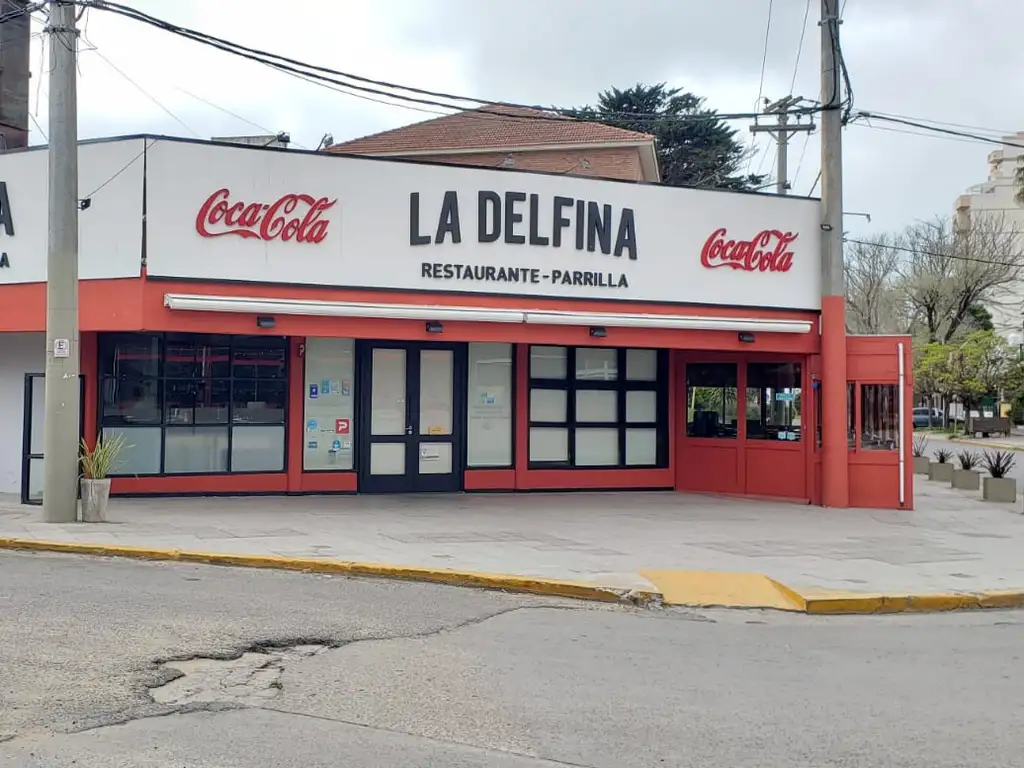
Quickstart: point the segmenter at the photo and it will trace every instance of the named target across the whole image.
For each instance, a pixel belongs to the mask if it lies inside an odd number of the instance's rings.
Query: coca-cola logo
[[[284,242],[293,241],[300,243],[321,243],[327,236],[331,221],[323,215],[336,204],[337,200],[303,194],[287,194],[268,204],[260,203],[232,202],[229,188],[222,188],[210,195],[200,208],[195,221],[196,232],[203,237],[212,238],[232,235],[247,239],[256,238],[265,241],[279,240]]]
[[[728,238],[727,228],[718,228],[706,241],[701,252],[701,262],[704,267],[709,268],[729,267],[733,269],[751,272],[788,272],[793,264],[793,252],[790,247],[798,237],[798,233],[775,230],[763,230],[749,240],[733,240]]]

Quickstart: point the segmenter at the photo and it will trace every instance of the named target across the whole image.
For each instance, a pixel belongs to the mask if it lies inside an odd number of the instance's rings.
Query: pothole
[[[281,677],[286,663],[315,655],[327,649],[327,645],[310,644],[246,652],[234,659],[199,658],[179,661],[168,661],[159,665],[161,669],[175,674],[175,679],[163,685],[150,689],[150,695],[156,703],[173,705],[227,703],[242,705],[259,705],[280,695],[282,688]]]

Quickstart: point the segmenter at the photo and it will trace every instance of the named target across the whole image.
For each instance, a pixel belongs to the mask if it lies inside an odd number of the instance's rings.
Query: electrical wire
[[[966,132],[934,125],[930,125],[916,121],[898,118],[862,110],[857,114],[860,117],[894,123],[950,136],[972,139],[979,142],[1009,147],[1014,147],[1024,149],[1024,143],[1017,143],[1001,139],[983,136],[975,133]]]
[[[117,171],[98,186],[91,192],[81,199],[90,199],[134,165],[139,159],[143,157],[150,148],[156,142],[145,140],[143,149]]]
[[[773,8],[773,0],[769,0],[768,5],[768,10],[766,27],[758,90],[758,94],[755,103],[755,109],[760,106],[762,97],[769,43]]]
[[[803,20],[792,77],[791,81],[790,94],[794,92],[804,42],[807,29],[807,25],[812,4],[812,0],[807,0]]]
[[[803,163],[810,139],[811,133],[812,132],[808,131],[805,134],[805,138],[793,177],[792,185],[794,188],[799,177],[801,168]]]
[[[865,241],[852,238],[843,238],[843,242],[872,247],[878,247],[931,257],[955,260],[997,266],[1018,266],[1017,262],[1022,257],[1018,256],[1007,256],[1007,261],[999,261],[991,259],[984,259],[953,254],[947,254],[911,248],[894,244]]]

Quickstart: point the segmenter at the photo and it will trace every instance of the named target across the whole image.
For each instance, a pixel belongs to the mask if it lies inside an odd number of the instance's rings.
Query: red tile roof
[[[380,154],[453,150],[507,149],[554,145],[571,146],[608,143],[636,143],[654,140],[650,135],[596,123],[576,120],[541,110],[507,106],[487,106],[425,121],[332,145],[329,151],[357,154]]]

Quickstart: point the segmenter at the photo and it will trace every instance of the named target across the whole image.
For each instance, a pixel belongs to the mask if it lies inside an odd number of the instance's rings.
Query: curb
[[[956,443],[984,449],[990,449],[1003,450],[1017,452],[1024,452],[1024,446],[1005,443],[991,442],[980,442],[976,440],[953,437],[949,437],[946,442]]]
[[[237,555],[115,545],[85,544],[0,537],[0,549],[47,552],[156,561],[168,561],[226,566],[283,570],[427,582],[455,586],[480,588],[546,596],[606,602],[621,602],[639,606],[656,606],[661,604],[661,595],[653,591],[610,587],[580,582],[491,573],[308,558],[295,558],[267,555]]]

